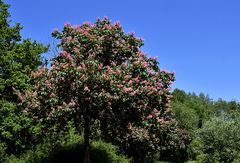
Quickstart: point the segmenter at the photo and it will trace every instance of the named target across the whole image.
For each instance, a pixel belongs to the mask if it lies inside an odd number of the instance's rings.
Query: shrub
[[[200,159],[201,158],[203,163],[204,162],[226,162],[224,163],[232,162],[237,159],[239,158],[240,150],[240,132],[239,128],[240,126],[240,122],[239,118],[230,116],[226,114],[222,114],[221,116],[215,117],[212,118],[205,123],[202,128],[197,131],[197,138],[198,140],[193,141],[191,145],[193,153],[197,154],[196,155],[196,158]]]
[[[24,154],[19,158],[12,156],[5,160],[5,162],[14,163],[16,162],[21,163],[29,162],[30,163],[36,163],[67,162],[83,162],[84,151],[83,140],[83,136],[77,135],[74,128],[70,127],[70,128],[67,134],[61,133],[59,137],[61,138],[57,139],[56,133],[52,135],[50,139],[46,139],[43,143],[36,146],[36,147]],[[116,147],[108,143],[105,143],[101,141],[93,141],[91,144],[91,154],[92,162],[103,163],[113,162],[120,163],[126,163],[130,161],[127,158],[121,155],[119,155]]]

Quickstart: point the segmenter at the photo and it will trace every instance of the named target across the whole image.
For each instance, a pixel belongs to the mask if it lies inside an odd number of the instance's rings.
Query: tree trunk
[[[89,141],[90,137],[89,139],[90,135],[90,121],[89,116],[85,116],[84,121],[85,121],[84,124],[84,163],[90,163],[90,145]]]

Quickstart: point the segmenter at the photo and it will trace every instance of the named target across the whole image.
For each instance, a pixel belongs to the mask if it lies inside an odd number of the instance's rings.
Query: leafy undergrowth
[[[14,156],[9,157],[3,162],[10,163],[17,163],[15,162],[22,163],[44,163],[67,162],[76,163],[83,162],[83,136],[77,135],[70,131],[70,134],[61,138],[60,140],[52,141],[48,140],[43,143],[38,145],[33,149],[28,151],[24,154],[18,158]],[[116,147],[111,144],[100,141],[91,141],[91,163],[127,163],[131,161],[119,153]]]

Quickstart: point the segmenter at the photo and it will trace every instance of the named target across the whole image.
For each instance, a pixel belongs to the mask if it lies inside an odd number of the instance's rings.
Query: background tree
[[[89,162],[89,139],[91,131],[91,126],[98,120],[100,124],[99,128],[102,132],[102,136],[106,139],[110,138],[114,136],[120,141],[125,140],[136,130],[144,130],[147,136],[152,138],[156,143],[155,147],[161,143],[160,138],[156,135],[152,135],[149,133],[157,133],[162,134],[158,129],[165,126],[174,126],[175,122],[171,114],[170,102],[171,96],[169,92],[171,83],[174,79],[174,74],[164,70],[160,70],[156,59],[148,57],[144,53],[140,51],[143,41],[137,38],[132,34],[125,34],[122,29],[119,23],[112,24],[108,18],[98,19],[95,24],[85,23],[80,26],[71,26],[66,23],[62,32],[55,30],[53,36],[61,40],[59,45],[63,51],[58,56],[52,60],[52,64],[50,69],[42,68],[32,73],[35,84],[33,91],[27,92],[23,98],[24,111],[27,112],[39,122],[46,125],[59,124],[60,127],[64,126],[69,120],[73,120],[77,128],[84,127],[85,155],[85,162]]]
[[[211,114],[213,114],[214,110],[214,104],[210,98],[202,93],[201,92],[198,96],[194,93],[190,93],[188,94],[183,91],[184,90],[175,89],[172,94],[173,94],[173,109],[175,113],[176,117],[179,122],[180,126],[187,129],[188,131],[192,131],[196,129],[201,127],[204,121],[208,119]]]
[[[22,115],[21,109],[15,105],[20,101],[17,96],[14,92],[14,88],[15,89],[21,92],[25,91],[31,87],[30,74],[32,70],[36,70],[38,66],[42,64],[40,54],[46,52],[47,48],[41,44],[34,42],[30,41],[29,39],[25,40],[21,39],[20,31],[22,28],[18,23],[14,26],[10,26],[11,21],[9,19],[10,15],[8,11],[9,5],[5,4],[2,0],[0,0],[0,146],[4,146],[5,151],[1,148],[2,155],[7,154],[12,154],[21,153],[22,149],[24,149],[29,142],[27,131],[30,126],[30,120],[26,117]]]
[[[221,115],[213,117],[209,120],[204,123],[203,128],[199,129],[197,132],[197,137],[193,142],[191,145],[193,150],[193,152],[195,152],[197,159],[202,162],[231,162],[235,161],[238,162],[240,158],[240,140],[239,136],[240,134],[239,132],[240,122],[238,117],[233,117],[229,114],[225,113],[222,113]]]

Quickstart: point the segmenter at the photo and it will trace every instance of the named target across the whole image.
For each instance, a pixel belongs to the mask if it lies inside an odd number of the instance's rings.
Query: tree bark
[[[84,163],[90,163],[90,145],[89,141],[90,137],[90,121],[89,116],[86,115],[84,119],[85,123],[84,121]]]

